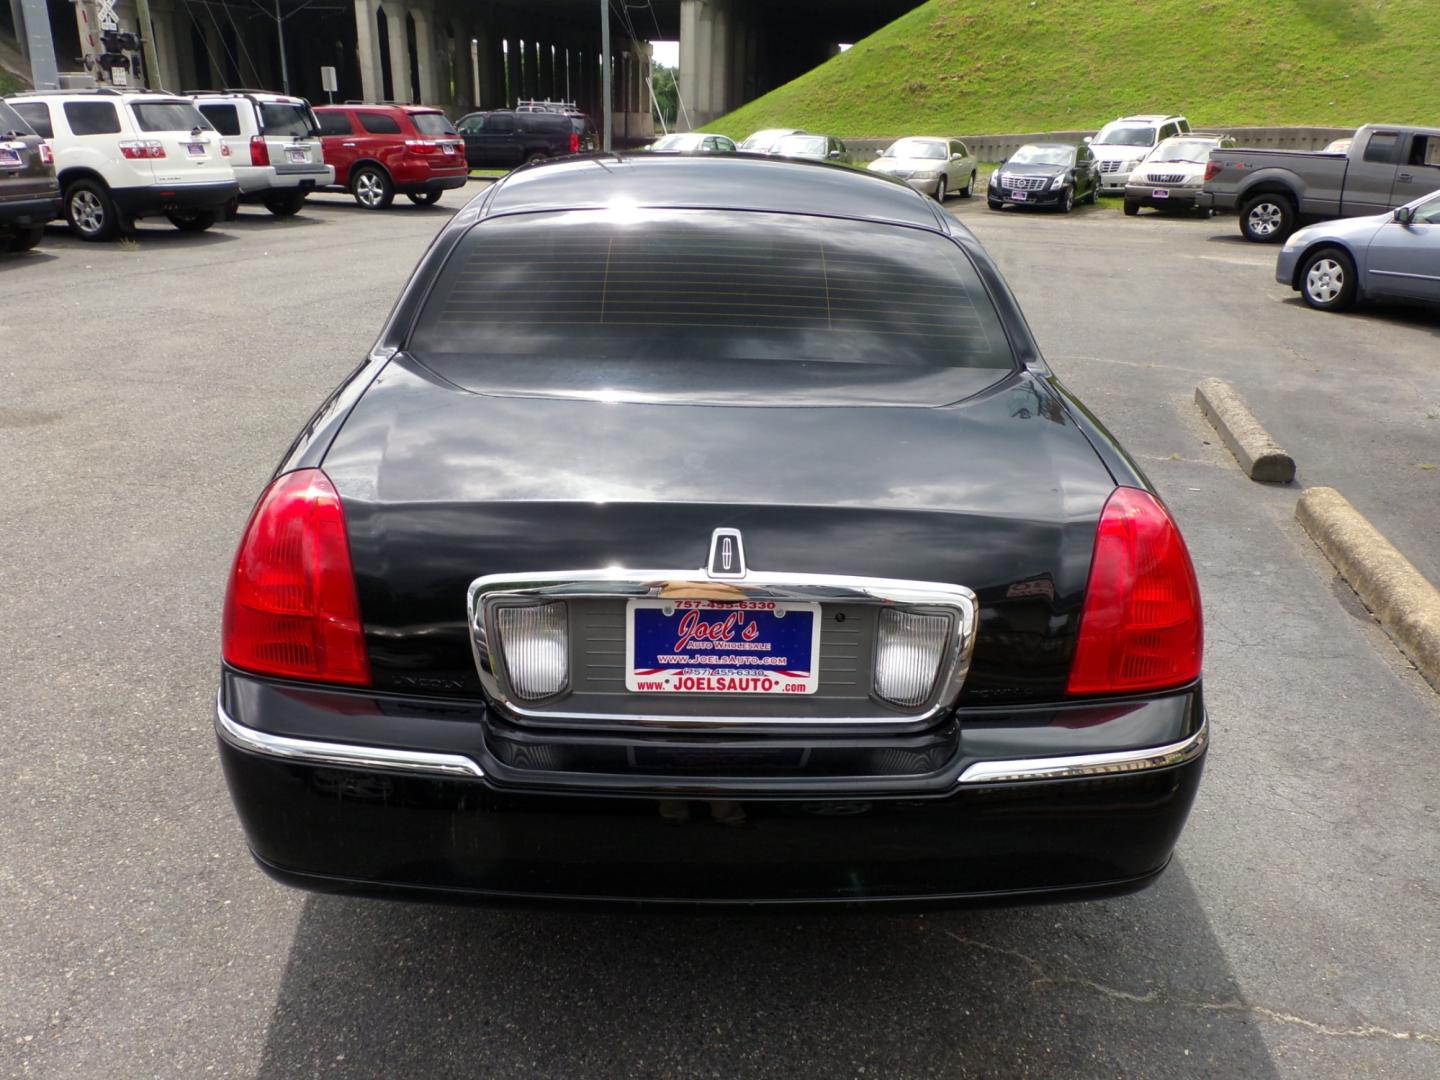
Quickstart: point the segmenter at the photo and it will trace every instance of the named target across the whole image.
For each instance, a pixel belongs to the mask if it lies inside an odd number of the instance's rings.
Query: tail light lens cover
[[[132,160],[143,160],[162,159],[166,157],[166,151],[162,142],[158,140],[129,140],[119,142],[118,146],[124,158]]]
[[[257,135],[251,137],[249,144],[251,166],[270,166],[270,160],[268,144],[263,136]]]
[[[952,620],[948,615],[919,613],[888,607],[880,610],[874,672],[874,689],[877,696],[900,706],[915,706],[927,700],[933,692],[950,636]]]
[[[228,583],[222,629],[222,653],[227,664],[252,672],[286,678],[368,686],[370,674],[342,504],[329,478],[320,469],[303,469],[278,477],[262,495],[247,523]]]
[[[49,165],[53,165],[55,160],[53,149],[48,142],[42,142],[39,146],[40,157],[43,164]]]
[[[1208,161],[1206,165],[1204,176],[1204,181],[1209,182],[1222,171],[1223,167],[1220,162],[1212,161]]]
[[[1200,675],[1203,650],[1203,625],[1200,595],[1191,560],[1179,530],[1162,504],[1147,491],[1120,486],[1108,498],[1098,523],[1077,645],[1068,685],[1070,695],[1121,694],[1172,688],[1192,682]]]
[[[532,701],[551,697],[561,692],[568,682],[569,634],[568,607],[563,601],[536,605],[499,607],[495,612],[495,624],[499,635],[509,685],[517,697]]]

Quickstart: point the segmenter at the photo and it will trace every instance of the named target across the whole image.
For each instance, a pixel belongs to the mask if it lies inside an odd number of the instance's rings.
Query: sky
[[[651,41],[653,60],[657,63],[673,68],[678,66],[679,52],[679,41]]]

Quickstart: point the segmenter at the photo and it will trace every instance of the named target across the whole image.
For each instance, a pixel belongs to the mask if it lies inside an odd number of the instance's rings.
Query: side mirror
[[[1086,144],[1090,144],[1093,140],[1093,137],[1089,136],[1085,136],[1082,141]]]
[[[1003,166],[1008,159],[1002,156],[997,162],[997,166]]]
[[[1414,216],[1414,212],[1413,208],[1407,207],[1401,207],[1394,210],[1393,215],[1393,220],[1398,223],[1408,226],[1413,222]]]
[[[884,149],[876,149],[874,152],[874,157],[877,159],[884,157]]]

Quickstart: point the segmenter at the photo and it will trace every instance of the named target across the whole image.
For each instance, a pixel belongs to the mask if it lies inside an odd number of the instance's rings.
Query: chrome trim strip
[[[976,635],[979,603],[974,592],[963,586],[935,582],[749,570],[744,580],[713,581],[705,568],[684,570],[636,570],[611,568],[483,576],[474,580],[468,588],[467,607],[472,648],[481,682],[490,699],[515,716],[539,723],[579,721],[678,728],[723,727],[781,731],[805,728],[850,728],[867,725],[886,730],[922,726],[955,703],[968,671]],[[949,609],[955,616],[956,634],[928,699],[931,705],[919,713],[846,717],[747,717],[743,714],[722,715],[572,712],[523,706],[512,697],[504,683],[504,661],[487,628],[484,616],[490,601],[501,599],[533,604],[566,599],[615,599],[656,598],[675,587],[723,591],[728,598],[901,605]]]
[[[1158,747],[1074,756],[985,761],[976,762],[967,767],[957,780],[957,784],[1007,783],[1021,781],[1092,778],[1112,776],[1188,764],[1205,752],[1208,742],[1208,717],[1196,732],[1184,740]]]
[[[485,774],[474,761],[462,755],[363,746],[295,738],[266,733],[239,723],[225,713],[217,695],[216,710],[216,730],[220,737],[232,746],[263,755],[311,764],[481,779]]]

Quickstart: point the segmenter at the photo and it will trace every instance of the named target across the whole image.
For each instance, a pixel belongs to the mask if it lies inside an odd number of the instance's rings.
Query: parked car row
[[[420,206],[435,203],[444,191],[464,186],[468,178],[466,140],[441,110],[424,106],[357,103],[312,107],[303,98],[252,90],[232,90],[185,95],[108,88],[24,93],[6,98],[0,116],[0,243],[21,251],[40,241],[45,223],[63,215],[73,232],[84,240],[104,241],[131,230],[139,219],[162,216],[184,231],[205,231],[222,217],[233,217],[240,203],[258,203],[280,218],[296,214],[312,191],[345,191],[364,209],[384,209],[401,193]],[[553,119],[571,133],[571,120],[561,115]]]

